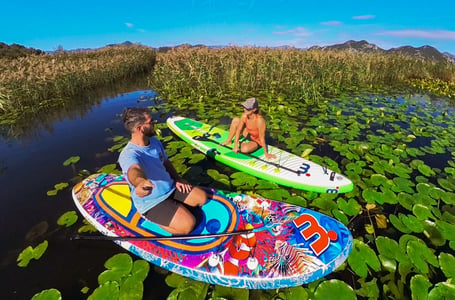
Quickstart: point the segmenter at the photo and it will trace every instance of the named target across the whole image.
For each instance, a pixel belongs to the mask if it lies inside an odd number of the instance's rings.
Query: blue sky
[[[435,47],[440,51],[455,54],[455,1],[451,0],[416,1],[404,0],[323,1],[287,0],[262,1],[256,0],[231,0],[145,1],[87,0],[69,1],[18,1],[2,2],[0,14],[0,41],[9,44],[15,43],[47,51],[55,50],[60,46],[67,50],[81,48],[97,48],[113,43],[128,41],[154,47],[179,45],[184,43],[209,45],[294,46],[298,48],[307,48],[314,45],[325,46],[344,42],[348,40],[365,40],[386,49],[407,45],[417,47],[428,45]]]

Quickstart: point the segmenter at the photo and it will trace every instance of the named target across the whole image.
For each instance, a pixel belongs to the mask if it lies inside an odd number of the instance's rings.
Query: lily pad
[[[355,238],[352,251],[348,258],[348,262],[350,266],[355,273],[362,278],[365,278],[368,274],[368,268],[372,268],[375,272],[380,270],[380,263],[378,258],[376,254],[368,245],[361,241]]]
[[[74,211],[69,211],[60,216],[58,220],[57,219],[57,224],[61,226],[64,226],[69,227],[75,223],[77,222],[78,216],[76,212]]]
[[[73,156],[69,157],[67,160],[66,159],[63,163],[64,166],[68,166],[73,164],[77,164],[75,163],[79,162],[80,158],[79,156]]]
[[[346,300],[357,299],[356,295],[354,291],[351,286],[340,280],[332,279],[333,280],[323,281],[317,288],[312,299],[316,300],[320,300],[333,299],[335,298],[339,300]]]
[[[411,289],[412,299],[419,300],[426,300],[428,295],[428,289],[433,285],[429,282],[428,278],[420,274],[417,274],[411,278]]]
[[[28,266],[29,262],[33,259],[37,260],[41,258],[44,253],[47,249],[48,245],[48,241],[46,240],[45,240],[34,248],[31,246],[29,246],[22,251],[19,255],[17,259],[19,268],[20,267],[24,267]]]
[[[115,299],[119,299],[120,290],[119,285],[119,283],[115,281],[108,281],[98,286],[94,291],[87,299],[88,300],[96,300]]]
[[[62,296],[59,290],[52,288],[51,289],[47,289],[40,292],[34,295],[31,299],[32,300],[62,300]]]
[[[434,253],[428,247],[423,241],[419,240],[409,241],[406,248],[409,258],[419,272],[423,274],[428,274],[429,271],[428,264],[430,264],[435,267],[439,267],[439,263]]]
[[[441,253],[440,253],[438,258],[441,269],[447,278],[455,278],[455,257],[451,254],[443,252]]]

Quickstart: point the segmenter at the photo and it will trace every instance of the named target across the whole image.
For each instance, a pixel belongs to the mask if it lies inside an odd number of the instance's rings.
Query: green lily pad
[[[400,248],[398,243],[394,240],[384,236],[378,236],[376,239],[376,246],[380,255],[401,262],[406,262],[409,260],[408,259],[404,251]]]
[[[213,291],[213,299],[243,299],[248,299],[249,297],[249,290],[245,289],[233,288],[224,286],[216,285],[215,284]],[[304,291],[306,293],[304,289],[302,288]],[[305,299],[307,298],[302,298]]]
[[[365,200],[368,203],[373,204],[375,203],[382,204],[384,203],[384,199],[382,199],[382,194],[372,189],[368,189],[370,188],[366,189],[362,192],[362,196]]]
[[[449,299],[453,299],[453,295],[455,295],[455,284],[450,283],[446,282],[440,282],[435,285],[435,286],[430,292],[428,295],[428,299],[430,300]]]
[[[98,275],[98,284],[102,285],[110,281],[116,281],[120,283],[122,277],[126,276],[130,273],[132,269],[133,263],[131,256],[125,253],[121,253],[113,256],[106,261],[104,265],[108,269]]]
[[[337,201],[339,209],[341,209],[345,214],[349,216],[353,216],[358,215],[361,211],[362,208],[360,204],[354,199],[352,199],[352,198],[347,201],[342,198],[341,198]]]
[[[405,226],[413,231],[413,232],[420,233],[424,231],[424,227],[421,221],[419,221],[416,217],[412,215],[408,215],[400,214],[400,219],[404,226]]]
[[[17,259],[19,268],[20,267],[24,267],[28,266],[29,262],[33,259],[37,260],[41,258],[44,253],[47,249],[48,245],[48,241],[46,240],[45,240],[34,248],[31,246],[29,246],[22,251],[19,255]]]
[[[446,190],[451,191],[455,191],[455,184],[448,180],[444,178],[438,178],[437,181],[440,186]]]
[[[331,279],[333,280],[323,281],[317,288],[312,299],[316,300],[320,300],[333,299],[335,298],[339,300],[346,300],[357,299],[356,295],[354,291],[351,286],[344,282],[336,279]]]
[[[358,295],[365,298],[372,299],[379,299],[380,292],[377,284],[377,280],[378,279],[374,278],[369,282],[367,282],[362,278],[358,280],[358,283],[362,286],[354,292]]]
[[[143,295],[144,287],[142,281],[137,278],[138,277],[130,276],[132,277],[128,277],[121,283],[119,291],[119,299],[143,300]]]
[[[278,201],[282,201],[285,199],[289,198],[290,196],[289,192],[285,189],[276,189],[272,190],[261,190],[260,193],[264,198],[278,200]]]
[[[116,164],[108,164],[97,170],[98,173],[114,174],[115,171],[115,175],[116,174],[120,173],[119,170],[116,170],[117,166]]]
[[[375,272],[380,270],[380,263],[378,258],[376,254],[368,245],[361,241],[355,238],[352,251],[348,258],[348,263],[352,269],[356,274],[362,278],[366,278],[368,274],[368,267],[372,268]]]
[[[399,177],[397,177],[393,179],[393,181],[395,185],[392,189],[394,192],[406,192],[411,194],[415,192],[414,191],[411,187],[415,185],[411,180]]]
[[[233,178],[232,182],[231,183],[235,186],[242,186],[246,185],[252,187],[256,184],[257,180],[257,178],[253,176],[246,174],[242,172],[238,172],[231,174],[231,176],[229,177]]]
[[[446,242],[446,240],[438,227],[434,222],[427,220],[426,219],[423,223],[424,227],[424,234],[430,241],[433,245],[438,246],[443,246]]]
[[[411,289],[412,299],[419,300],[426,300],[428,295],[428,289],[433,285],[429,282],[428,278],[420,274],[417,274],[411,278]]]
[[[69,211],[60,216],[57,222],[58,225],[63,226],[69,227],[75,223],[77,222],[78,216],[76,212],[74,211]]]
[[[64,189],[69,186],[69,184],[65,182],[60,182],[62,183],[55,184],[53,190],[49,190],[47,193],[48,196],[55,196],[58,192],[59,191]]]
[[[220,182],[228,186],[230,185],[230,180],[228,176],[224,174],[219,173],[218,171],[213,169],[209,169],[208,171],[207,169],[207,175],[208,175],[213,179],[216,181]]]
[[[388,181],[387,177],[382,174],[372,174],[370,178],[371,183],[375,186],[378,186],[383,185]]]
[[[73,157],[69,157],[67,160],[66,159],[63,163],[64,166],[68,166],[73,164],[77,164],[75,163],[79,162],[80,158],[79,156],[71,156]]]
[[[413,241],[408,241],[406,248],[409,258],[418,271],[424,274],[428,274],[429,270],[428,263],[435,267],[439,267],[439,263],[434,253],[428,247],[423,241],[419,240]]]
[[[408,233],[412,232],[412,229],[409,228],[405,225],[403,223],[401,219],[394,215],[389,215],[389,220],[393,226],[401,232],[406,233]]]
[[[97,229],[85,219],[83,219],[83,221],[84,225],[83,225],[79,228],[77,232],[79,233],[96,232],[97,232]]]
[[[438,258],[441,269],[447,278],[455,278],[455,257],[451,254],[443,252],[441,253],[440,253]]]
[[[96,300],[115,299],[119,299],[119,294],[120,296],[119,289],[120,291],[119,284],[117,281],[108,281],[98,286],[94,291],[87,299],[88,300]]]
[[[56,289],[52,288],[51,289],[47,289],[40,292],[34,295],[31,299],[32,300],[61,300],[62,298],[61,292]]]
[[[436,175],[434,171],[433,171],[431,167],[423,163],[417,166],[418,171],[423,175],[428,177]]]
[[[430,207],[422,204],[415,204],[412,208],[413,215],[414,214],[417,218],[418,220],[423,221],[433,216]]]
[[[136,277],[136,279],[140,281],[144,281],[146,278],[149,272],[150,268],[150,264],[146,261],[141,259],[142,260],[137,260],[133,262],[133,266],[131,272],[132,276],[135,277]]]

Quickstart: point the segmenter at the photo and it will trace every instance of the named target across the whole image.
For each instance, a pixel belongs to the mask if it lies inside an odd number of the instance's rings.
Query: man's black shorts
[[[164,226],[168,226],[172,220],[179,206],[183,204],[186,199],[191,191],[187,193],[180,191],[176,188],[174,192],[166,199],[161,202],[146,212],[144,215],[147,219],[153,222]]]

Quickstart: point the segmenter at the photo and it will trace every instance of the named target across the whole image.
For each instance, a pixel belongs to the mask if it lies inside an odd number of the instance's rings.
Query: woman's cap
[[[253,97],[253,98],[246,99],[242,104],[242,105],[245,109],[250,110],[257,108],[258,108],[258,103],[257,99]]]

